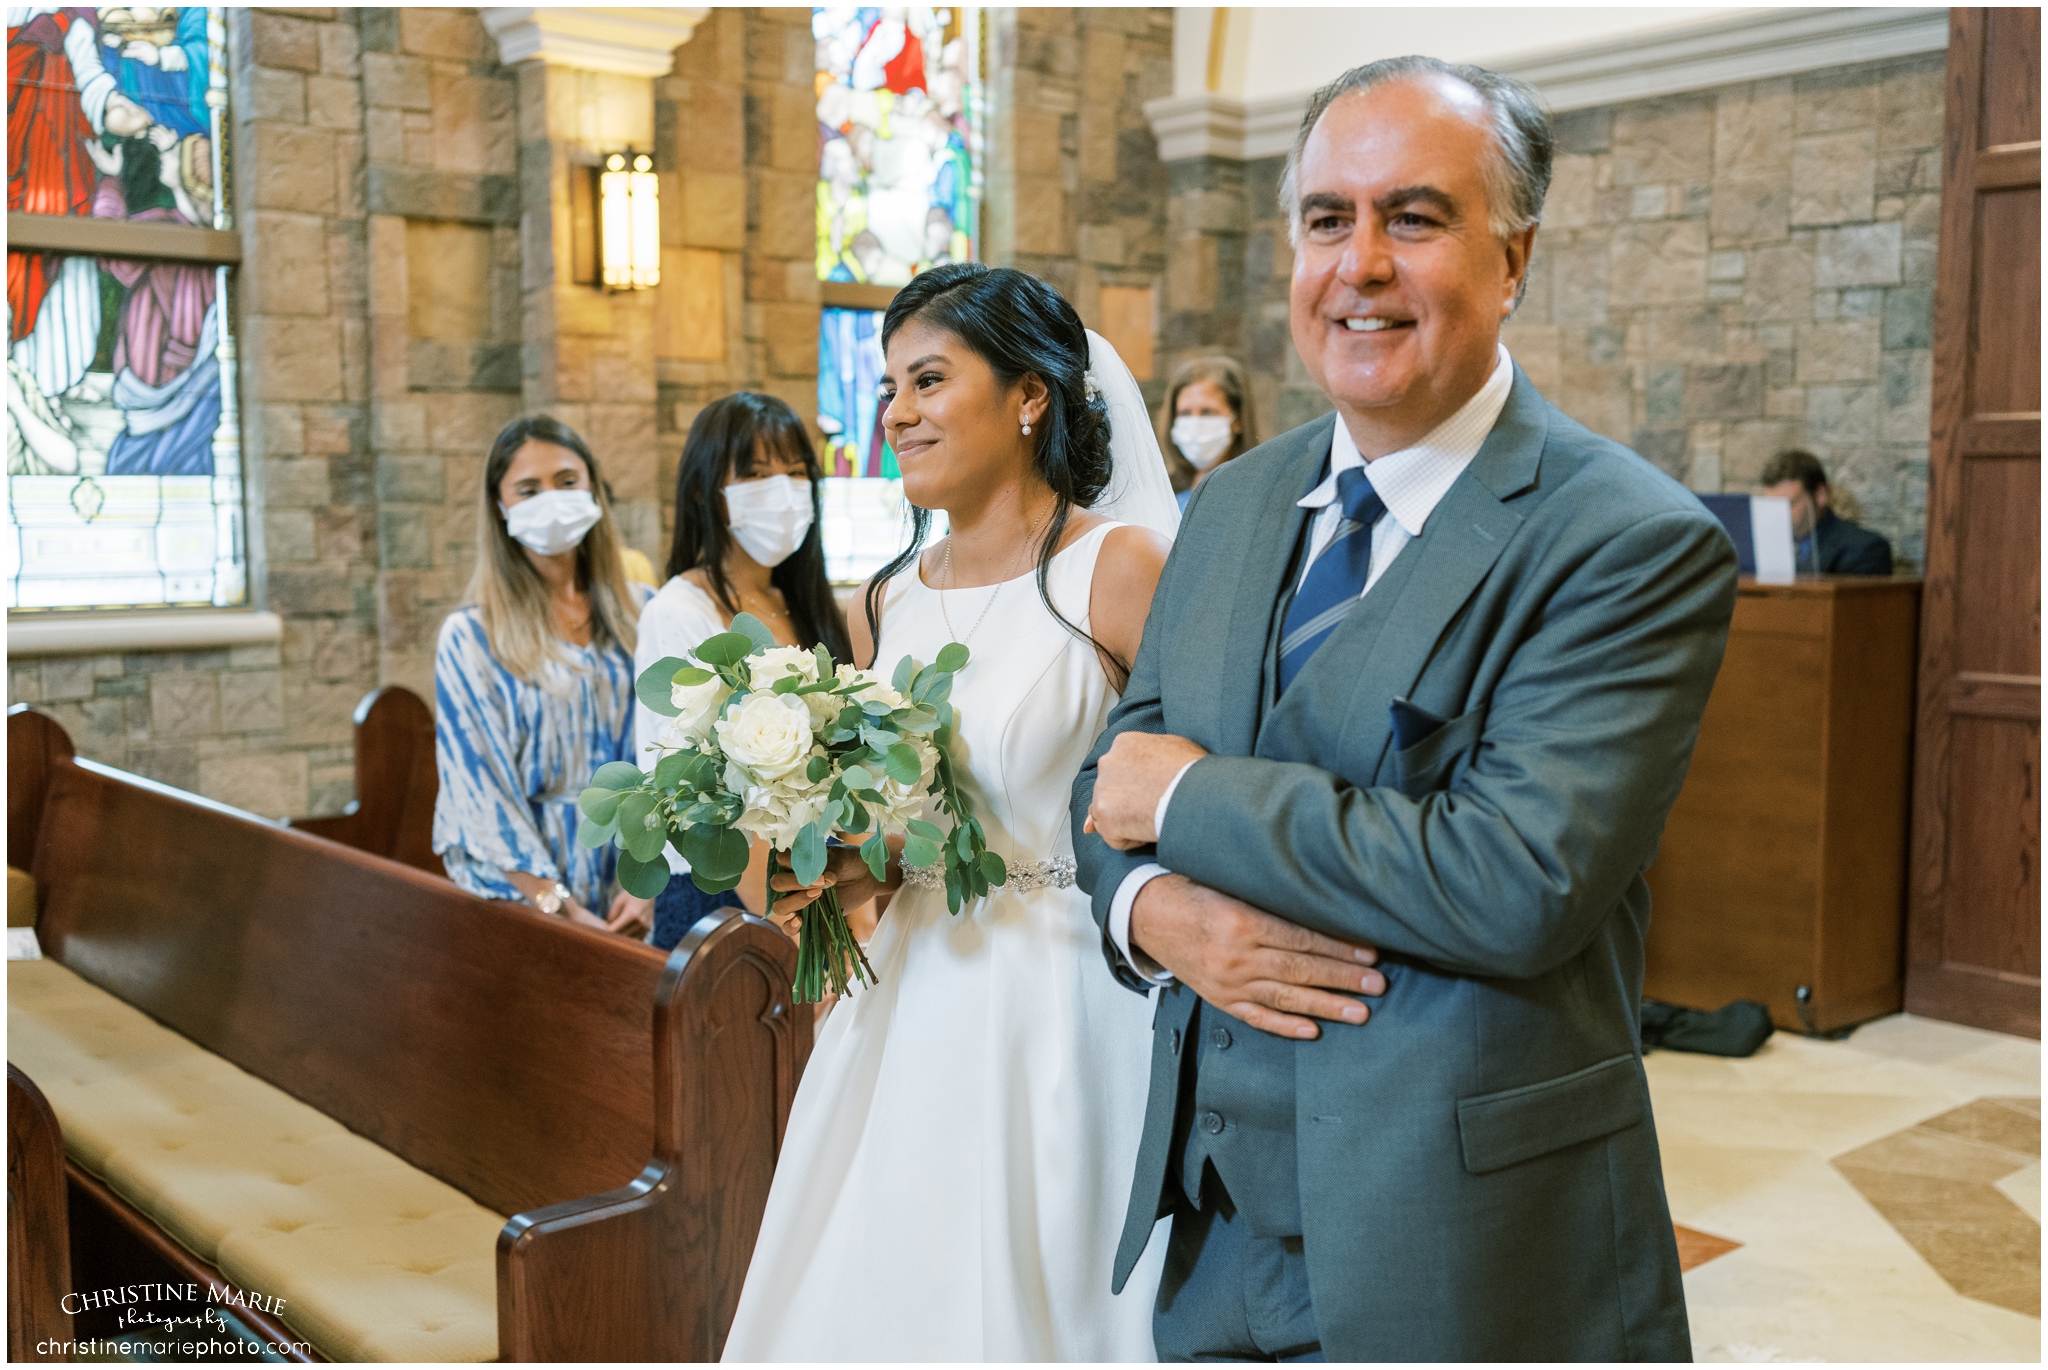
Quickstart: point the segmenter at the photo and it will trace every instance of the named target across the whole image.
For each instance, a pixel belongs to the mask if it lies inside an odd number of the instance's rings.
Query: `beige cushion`
[[[8,1058],[42,1088],[60,1120],[70,1155],[239,1288],[284,1300],[282,1319],[330,1360],[483,1361],[497,1352],[495,1243],[505,1219],[308,1106],[199,1047],[52,960],[8,962]]]

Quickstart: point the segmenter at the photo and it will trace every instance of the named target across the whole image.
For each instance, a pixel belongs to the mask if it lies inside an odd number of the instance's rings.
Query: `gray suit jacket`
[[[1075,850],[1099,922],[1126,873],[1149,860],[1295,922],[1381,949],[1389,987],[1365,1026],[1325,1024],[1320,1040],[1296,1044],[1294,1130],[1303,1237],[1322,1346],[1331,1360],[1690,1359],[1689,1335],[1636,1026],[1650,898],[1643,878],[1689,760],[1733,612],[1737,557],[1718,523],[1692,495],[1624,448],[1583,428],[1546,402],[1518,369],[1506,407],[1481,451],[1377,584],[1276,701],[1274,638],[1299,571],[1306,513],[1295,504],[1322,476],[1335,416],[1305,425],[1222,467],[1199,487],[1160,584],[1129,685],[1074,790]],[[1186,735],[1211,752],[1180,781],[1157,852],[1118,853],[1081,830],[1100,756],[1125,729]],[[1160,995],[1146,1124],[1117,1272],[1119,1288],[1164,1211],[1183,1033],[1196,1000],[1182,989]],[[1104,937],[1111,970],[1138,988]]]

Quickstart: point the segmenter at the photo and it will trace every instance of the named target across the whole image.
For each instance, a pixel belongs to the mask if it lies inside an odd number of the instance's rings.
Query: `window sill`
[[[187,612],[113,613],[8,617],[7,650],[9,657],[101,654],[125,651],[184,650],[279,642],[283,624],[277,614],[250,610],[203,610]]]

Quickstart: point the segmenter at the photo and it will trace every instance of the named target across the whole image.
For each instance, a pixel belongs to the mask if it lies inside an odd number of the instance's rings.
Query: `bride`
[[[1165,1242],[1156,1241],[1120,1296],[1110,1294],[1112,1263],[1141,1132],[1150,1066],[1150,1004],[1112,980],[1086,895],[1073,887],[1069,789],[1128,673],[1179,516],[1141,395],[1120,359],[1049,285],[1018,271],[961,263],[924,271],[899,291],[884,320],[886,431],[916,513],[913,546],[869,581],[851,625],[855,656],[889,670],[906,653],[929,662],[952,640],[972,653],[953,690],[963,783],[1010,883],[949,915],[945,894],[892,863],[880,886],[850,849],[838,849],[816,888],[778,876],[777,916],[795,913],[835,883],[847,908],[885,891],[892,897],[868,953],[879,979],[828,1016],[797,1093],[760,1233],[724,1354],[726,1360],[1130,1361],[1155,1359],[1151,1323]],[[948,512],[951,534],[919,555],[933,508]]]

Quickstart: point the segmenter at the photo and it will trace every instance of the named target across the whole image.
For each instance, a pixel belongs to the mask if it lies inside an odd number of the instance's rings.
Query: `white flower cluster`
[[[723,759],[723,788],[742,799],[745,809],[733,826],[750,837],[764,839],[779,850],[789,850],[800,831],[823,815],[840,772],[835,764],[817,769],[823,773],[812,779],[814,758],[832,759],[824,740],[847,706],[878,701],[893,711],[909,703],[896,691],[873,675],[842,664],[835,675],[842,684],[864,683],[867,687],[851,693],[776,694],[773,683],[793,673],[806,685],[818,683],[818,657],[804,649],[780,646],[757,652],[747,659],[748,675],[754,689],[733,705],[734,690],[717,675],[699,684],[674,684],[670,696],[679,713],[663,729],[658,740],[665,749],[691,749]],[[904,783],[872,769],[869,776],[882,801],[868,810],[883,831],[900,831],[910,818],[923,818],[939,754],[926,733],[904,733],[901,741],[918,752],[920,774],[915,782]]]

